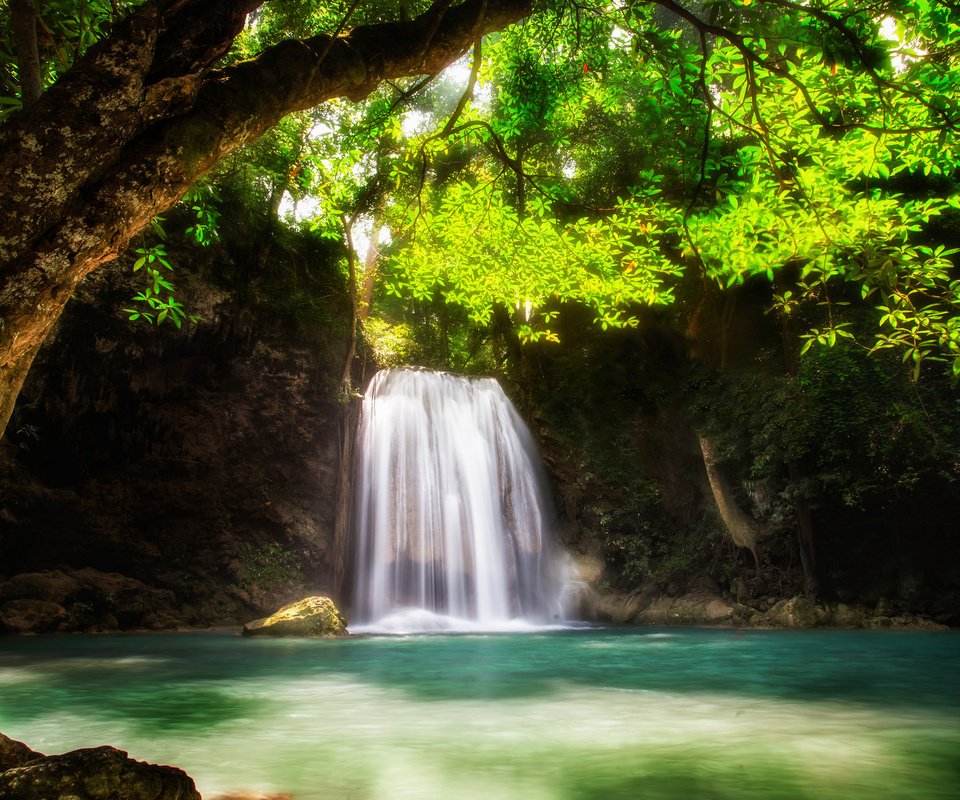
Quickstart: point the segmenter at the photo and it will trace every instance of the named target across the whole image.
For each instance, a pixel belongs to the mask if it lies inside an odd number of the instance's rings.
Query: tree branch
[[[474,89],[478,76],[480,66],[482,62],[482,39],[478,39],[474,46],[474,55],[472,67],[467,86],[460,98],[456,107],[439,135],[442,138],[449,136],[470,99],[472,98]]]
[[[260,4],[263,0],[150,0],[116,25],[111,35],[96,45],[32,106],[9,117],[0,127],[0,174],[8,176],[0,202],[0,267],[33,244],[77,201],[82,187],[96,181],[115,163],[125,145],[159,119],[181,113],[191,106],[207,73],[241,29],[246,11]],[[164,66],[163,53],[169,51],[174,62]]]
[[[387,79],[437,73],[461,56],[478,36],[503,27],[530,14],[534,0],[493,0],[478,22],[478,10],[486,0],[469,0],[445,12],[439,23],[430,13],[406,23],[397,22],[357,27],[346,37],[319,36],[305,42],[283,42],[252,61],[241,63],[206,78],[191,111],[153,125],[120,147],[98,141],[94,153],[110,150],[109,168],[95,173],[85,168],[86,182],[71,181],[71,198],[64,199],[31,181],[36,193],[59,201],[54,225],[31,222],[25,235],[18,234],[24,216],[0,214],[1,225],[15,234],[0,244],[0,353],[0,371],[34,349],[49,329],[32,327],[37,307],[61,308],[80,279],[98,265],[114,258],[152,218],[173,205],[196,180],[204,175],[224,157],[254,139],[286,115],[340,96],[359,101]],[[127,47],[131,33],[150,39],[149,19],[157,21],[157,2],[139,10],[138,25],[126,25]],[[13,164],[30,162],[33,156],[30,137],[12,137],[12,146],[3,158]],[[24,195],[22,185],[0,202],[13,212]],[[100,51],[122,51],[125,41],[110,39]],[[178,0],[197,12],[197,0]],[[141,45],[132,49],[135,54],[154,51]],[[139,66],[145,73],[151,62],[143,57]],[[43,129],[42,121],[33,116],[34,129]],[[322,56],[322,69],[312,69]],[[60,118],[45,105],[49,117]]]
[[[884,78],[873,65],[866,46],[860,36],[840,19],[812,5],[803,5],[787,0],[765,0],[771,4],[795,12],[810,16],[824,23],[833,30],[837,32],[846,40],[861,66],[874,84],[885,107],[891,107],[884,90],[888,89],[917,100],[932,114],[943,119],[945,126],[955,130],[957,124],[945,111],[930,104],[921,94],[893,81]]]

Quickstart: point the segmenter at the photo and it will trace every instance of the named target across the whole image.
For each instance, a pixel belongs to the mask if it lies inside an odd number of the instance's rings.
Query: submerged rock
[[[107,746],[72,751],[61,755],[44,756],[0,734],[0,797],[15,800],[142,800],[201,800],[193,780],[181,770],[174,767],[148,764],[129,758],[126,752]]]
[[[346,621],[331,599],[323,596],[312,596],[287,605],[268,617],[252,621],[243,626],[242,635],[333,637],[348,635]]]

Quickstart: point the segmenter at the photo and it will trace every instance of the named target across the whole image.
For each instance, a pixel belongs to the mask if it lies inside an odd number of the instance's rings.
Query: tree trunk
[[[358,328],[361,318],[366,318],[366,312],[361,310],[358,300],[356,264],[356,256],[352,231],[353,220],[344,217],[344,227],[347,241],[348,287],[351,310],[351,333],[341,381],[341,405],[339,417],[340,453],[334,538],[334,584],[338,603],[343,601],[349,552],[348,543],[351,539],[354,459],[356,429],[360,408],[360,399],[353,388],[353,368],[356,351]],[[366,257],[368,262],[374,249],[372,236]]]
[[[115,258],[151,219],[174,205],[197,179],[209,172],[221,159],[253,140],[287,114],[339,97],[360,101],[385,80],[439,72],[466,52],[478,36],[504,27],[530,13],[533,0],[469,0],[443,13],[441,3],[414,20],[357,27],[348,36],[283,42],[254,59],[215,72],[211,69],[241,29],[247,12],[259,6],[263,0],[147,0],[30,107],[12,116],[0,129],[0,172],[7,177],[0,201],[0,431],[4,430],[31,360],[77,284],[94,268]]]
[[[810,505],[806,498],[798,497],[793,501],[797,526],[798,540],[798,545],[804,577],[804,594],[810,599],[815,599],[819,594],[820,590],[817,569],[814,529]],[[789,462],[788,471],[791,482],[798,483],[801,479],[799,468],[795,462]]]
[[[348,591],[347,575],[350,563],[350,547],[352,522],[353,486],[356,430],[361,406],[360,398],[352,398],[341,407],[339,418],[340,444],[340,455],[334,537],[334,594],[338,604],[342,603]]]
[[[812,512],[808,499],[798,493],[792,500],[797,528],[798,546],[804,578],[804,594],[810,599],[815,599],[820,591],[816,559],[816,543]],[[796,376],[798,367],[796,337],[790,318],[781,314],[781,329],[785,368],[788,376]],[[787,464],[790,481],[794,486],[800,486],[802,482],[801,467],[796,461],[792,460]]]
[[[757,547],[758,527],[754,519],[746,514],[736,502],[725,476],[717,463],[715,446],[712,440],[704,436],[698,436],[708,479],[718,512],[731,538],[737,546],[749,550],[753,557],[757,573],[759,574],[760,568]]]
[[[42,86],[37,40],[37,13],[33,0],[10,0],[11,21],[21,90],[21,100],[23,107],[27,107],[40,98]]]
[[[364,261],[363,276],[358,308],[358,315],[361,322],[365,322],[369,315],[372,307],[374,290],[378,271],[378,262],[380,254],[377,244],[379,225],[379,213],[375,213],[373,217],[373,231]]]

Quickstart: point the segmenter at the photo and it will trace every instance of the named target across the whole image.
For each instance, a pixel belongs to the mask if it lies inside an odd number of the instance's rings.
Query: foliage
[[[954,175],[960,94],[954,62],[960,27],[950,11],[919,1],[863,7],[837,0],[808,8],[785,0],[771,4],[710,3],[703,17],[665,23],[650,4],[596,4],[590,9],[559,4],[487,44],[471,101],[445,123],[438,107],[422,112],[433,122],[411,135],[392,134],[403,148],[389,167],[395,190],[387,211],[398,244],[385,270],[392,295],[462,305],[476,325],[488,325],[494,308],[511,308],[521,338],[553,340],[557,301],[572,300],[590,305],[601,328],[638,324],[630,306],[673,302],[680,278],[693,272],[727,289],[759,275],[778,287],[774,312],[789,315],[800,305],[827,308],[826,323],[805,333],[808,343],[830,347],[855,335],[835,297],[848,295],[849,283],[875,311],[875,328],[857,339],[869,350],[895,349],[918,378],[922,363],[942,360],[960,377],[960,288],[949,243],[924,241],[936,218],[955,215],[960,202],[948,180],[945,194],[910,195],[896,189],[900,177]]]
[[[221,215],[217,205],[221,201],[221,197],[214,186],[210,182],[202,181],[194,185],[181,201],[181,206],[188,208],[192,213],[194,222],[185,230],[185,237],[190,241],[201,247],[207,246],[219,240],[218,223]]]
[[[960,461],[960,433],[955,424],[957,400],[947,388],[936,381],[912,383],[898,370],[895,360],[877,355],[872,357],[848,344],[838,343],[834,348],[810,350],[795,377],[777,373],[769,353],[761,358],[768,363],[767,369],[741,369],[695,377],[688,388],[692,412],[701,429],[717,439],[728,469],[764,487],[767,497],[754,511],[768,519],[779,520],[790,514],[794,500],[803,495],[817,507],[877,508],[887,498],[909,493],[922,481],[957,481],[950,467]],[[788,464],[799,464],[801,469],[791,475]]]
[[[138,271],[143,268],[147,279],[144,289],[132,298],[136,302],[144,304],[149,310],[128,307],[122,310],[128,313],[131,321],[141,319],[158,325],[168,319],[179,329],[182,325],[183,321],[188,318],[182,306],[174,297],[175,287],[161,274],[161,267],[171,272],[172,268],[167,260],[165,248],[160,243],[149,247],[142,247],[135,249],[138,257],[134,263],[133,270]],[[195,322],[197,318],[191,315],[188,320]]]
[[[132,0],[44,0],[35,4],[38,14],[37,25],[38,55],[41,67],[43,86],[50,86],[74,64],[90,47],[104,36],[117,18],[138,4]],[[20,108],[20,83],[12,27],[10,23],[11,6],[6,2],[0,8],[0,120],[5,114]]]
[[[168,320],[179,329],[186,320],[194,324],[200,320],[198,316],[187,313],[183,306],[175,297],[176,288],[166,273],[174,271],[163,242],[167,237],[162,218],[152,220],[151,230],[160,241],[151,245],[144,245],[135,249],[136,258],[133,265],[133,272],[143,269],[146,280],[144,288],[131,299],[141,306],[123,308],[131,321],[143,320],[157,326]],[[199,247],[207,247],[219,240],[218,224],[220,213],[216,205],[221,199],[216,189],[209,182],[198,182],[181,201],[182,208],[188,209],[193,221],[184,231],[185,240]]]
[[[244,542],[239,545],[238,561],[239,565],[239,577],[242,583],[252,585],[264,590],[269,590],[282,583],[297,579],[299,575],[298,563],[294,555],[277,542],[269,542],[258,545],[248,542]]]
[[[393,279],[387,289],[398,295],[407,290],[417,299],[428,300],[438,291],[447,302],[462,305],[475,323],[487,324],[496,305],[515,306],[524,313],[521,336],[531,340],[556,338],[549,330],[534,330],[530,324],[535,308],[547,324],[557,312],[542,308],[552,300],[575,300],[591,305],[602,328],[636,324],[636,319],[625,314],[625,307],[635,302],[664,303],[671,299],[671,289],[664,285],[664,277],[677,274],[677,268],[657,253],[656,240],[669,224],[658,207],[648,200],[660,190],[639,191],[621,206],[622,213],[594,220],[584,217],[562,227],[555,224],[550,207],[539,199],[532,199],[523,218],[490,187],[464,186],[446,193],[429,225],[425,225],[417,238],[393,260]]]
[[[312,208],[306,223],[338,240],[371,213],[389,223],[397,243],[383,272],[394,296],[461,306],[475,326],[488,326],[495,309],[512,308],[517,331],[525,341],[553,340],[557,302],[574,301],[592,308],[599,327],[636,326],[632,305],[673,303],[681,277],[693,273],[726,288],[760,275],[777,285],[776,314],[791,314],[798,305],[828,305],[826,323],[805,333],[809,345],[831,346],[856,334],[832,298],[850,282],[875,312],[877,329],[858,340],[870,350],[895,349],[918,379],[923,363],[942,360],[960,378],[960,291],[950,242],[924,240],[933,219],[960,211],[952,183],[958,156],[960,20],[952,6],[927,0],[880,0],[867,6],[848,0],[746,2],[711,0],[696,12],[671,2],[553,1],[540,3],[528,21],[476,46],[469,76],[411,79],[384,85],[362,103],[335,102],[290,116],[223,170],[245,173],[248,187],[277,209],[285,195]],[[355,25],[393,20],[423,12],[427,0],[372,3],[272,0],[251,14],[225,63],[252,57],[285,39],[342,33]],[[133,3],[55,0],[40,7],[41,57],[46,85],[54,82]],[[7,107],[19,102],[16,61],[5,7],[0,47]],[[947,177],[943,192],[912,196],[895,189],[904,176]],[[211,203],[196,203],[193,233],[199,243],[216,227]]]
[[[382,367],[391,367],[402,366],[413,363],[412,355],[416,352],[417,344],[413,329],[406,323],[393,324],[385,319],[377,317],[369,317],[364,323],[364,338],[373,355],[376,364]]]

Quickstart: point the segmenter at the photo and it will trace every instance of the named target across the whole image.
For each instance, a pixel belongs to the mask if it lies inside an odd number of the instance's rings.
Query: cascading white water
[[[519,619],[534,624],[557,622],[563,617],[562,599],[567,557],[552,538],[536,446],[522,420],[494,378],[472,379],[452,374],[410,369],[389,369],[376,374],[364,399],[358,438],[354,620],[360,625],[407,630],[452,627],[502,628]]]

